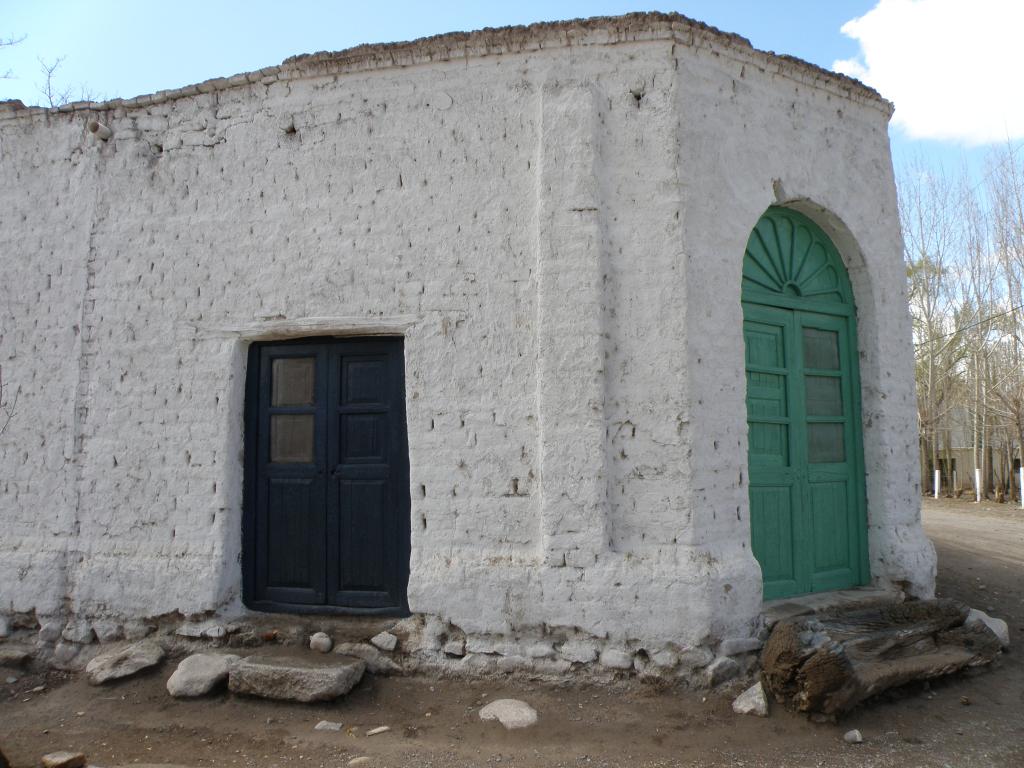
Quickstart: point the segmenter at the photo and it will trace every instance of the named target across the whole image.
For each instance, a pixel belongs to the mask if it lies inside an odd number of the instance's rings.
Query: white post
[[[956,470],[953,470],[952,475],[952,490],[953,496],[958,498],[957,495],[957,474]]]
[[[975,467],[975,480],[976,502],[980,503],[982,497],[981,482],[982,469]]]
[[[934,472],[934,498],[938,499],[940,494],[941,476],[941,470],[937,469]]]
[[[1021,508],[1024,509],[1024,462],[1019,469],[1019,486],[1021,501]]]

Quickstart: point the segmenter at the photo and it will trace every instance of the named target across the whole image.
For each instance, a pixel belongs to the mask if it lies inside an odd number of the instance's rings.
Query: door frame
[[[242,602],[248,608],[255,611],[300,614],[339,615],[373,615],[402,617],[410,615],[408,599],[411,547],[411,497],[409,489],[410,474],[405,386],[404,335],[349,336],[345,335],[253,340],[248,346],[245,375],[243,429],[243,485],[241,570]],[[395,384],[401,391],[400,406],[395,408],[396,431],[400,437],[400,444],[395,447],[393,471],[398,475],[395,485],[397,510],[396,518],[404,523],[398,526],[399,539],[396,543],[399,555],[400,602],[398,606],[375,607],[359,607],[318,604],[301,604],[257,599],[257,515],[258,451],[260,435],[260,403],[261,353],[267,347],[297,347],[352,342],[395,341],[401,342],[400,366]]]
[[[857,332],[857,312],[848,270],[833,241],[823,229],[807,216],[793,209],[773,206],[763,213],[758,221],[775,213],[782,214],[803,225],[822,237],[827,245],[829,261],[836,270],[839,278],[837,287],[843,298],[843,303],[790,296],[744,284],[741,293],[741,327],[747,321],[746,307],[764,307],[793,311],[795,320],[798,314],[816,314],[844,318],[851,393],[851,418],[852,434],[855,507],[853,524],[856,528],[856,561],[854,565],[858,577],[856,586],[866,585],[871,581],[866,483],[863,440],[862,397],[860,373],[860,356]],[[800,595],[832,591],[833,587],[823,588],[772,599],[783,599]],[[753,510],[749,503],[749,487],[747,536],[752,537]],[[749,444],[745,466],[749,484],[750,472]],[[746,381],[746,341],[744,337],[744,378]],[[747,409],[746,383],[744,389],[744,413]]]

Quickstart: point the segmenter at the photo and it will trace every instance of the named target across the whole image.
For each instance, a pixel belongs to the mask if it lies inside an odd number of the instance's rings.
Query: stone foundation
[[[684,646],[670,643],[651,647],[635,641],[622,643],[575,631],[546,631],[542,628],[512,636],[468,633],[434,616],[417,615],[404,619],[325,619],[276,614],[253,614],[230,620],[213,616],[192,621],[170,616],[122,623],[112,619],[94,621],[45,619],[40,623],[33,615],[15,615],[9,641],[12,647],[31,649],[34,662],[69,671],[81,671],[106,645],[150,637],[159,639],[172,654],[194,653],[207,648],[257,649],[277,645],[308,648],[312,632],[323,631],[334,640],[334,650],[366,658],[360,649],[370,652],[378,663],[368,662],[368,669],[375,674],[417,674],[450,677],[516,677],[561,682],[624,679],[702,687],[712,687],[756,668],[757,653],[764,642],[758,638],[733,638],[712,646]],[[391,652],[369,643],[381,630],[393,634],[398,640]]]

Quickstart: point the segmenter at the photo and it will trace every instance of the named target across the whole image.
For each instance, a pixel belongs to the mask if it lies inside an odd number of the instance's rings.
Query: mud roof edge
[[[820,86],[830,84],[843,94],[876,103],[887,116],[891,116],[894,106],[875,90],[854,78],[828,70],[799,58],[754,48],[748,39],[716,28],[678,13],[638,12],[617,16],[605,16],[484,29],[468,32],[450,32],[402,42],[363,44],[336,52],[323,51],[289,57],[280,65],[126,99],[119,98],[101,102],[77,102],[52,108],[25,105],[19,100],[0,101],[0,120],[37,114],[86,111],[98,112],[121,108],[145,107],[175,99],[257,83],[268,84],[278,81],[443,62],[459,59],[519,53],[577,45],[606,45],[671,39],[692,46],[700,40],[716,43],[747,58],[762,58],[765,66],[776,65],[778,73],[791,76],[799,72],[810,78],[810,84]]]

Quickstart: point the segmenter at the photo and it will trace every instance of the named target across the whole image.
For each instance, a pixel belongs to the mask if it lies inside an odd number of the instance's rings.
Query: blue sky
[[[341,50],[361,43],[405,40],[443,32],[651,9],[649,2],[552,0],[511,3],[483,2],[316,2],[308,0],[230,2],[186,0],[167,2],[108,0],[0,0],[0,38],[25,37],[19,45],[0,49],[0,74],[10,69],[12,78],[0,81],[0,98],[18,98],[27,103],[41,103],[39,61],[65,57],[58,74],[59,82],[105,98],[128,97],[276,64],[294,54],[324,50]],[[896,30],[888,37],[878,29],[895,28],[894,14],[911,13],[920,0],[883,0],[873,30],[867,24],[864,40],[856,40],[840,31],[844,24],[875,10],[879,0],[678,0],[660,4],[659,10],[676,11],[750,39],[755,47],[793,55],[830,69],[839,60],[853,60],[856,73],[893,99],[886,87],[911,99],[922,91],[911,78],[927,78],[929,50],[915,52],[906,67],[898,64],[907,33]],[[965,161],[976,175],[986,149],[966,127],[960,137],[920,138],[895,123],[891,131],[896,166],[917,153],[952,167]],[[870,82],[875,73],[862,67],[867,46],[882,64],[889,51],[888,70],[878,65],[880,83]],[[942,8],[957,0],[923,0],[937,9],[924,17],[941,19]],[[922,114],[918,125],[952,124],[950,120]],[[921,28],[923,12],[903,21],[911,30]],[[972,0],[972,8],[1001,0]],[[931,37],[942,38],[941,28]]]

